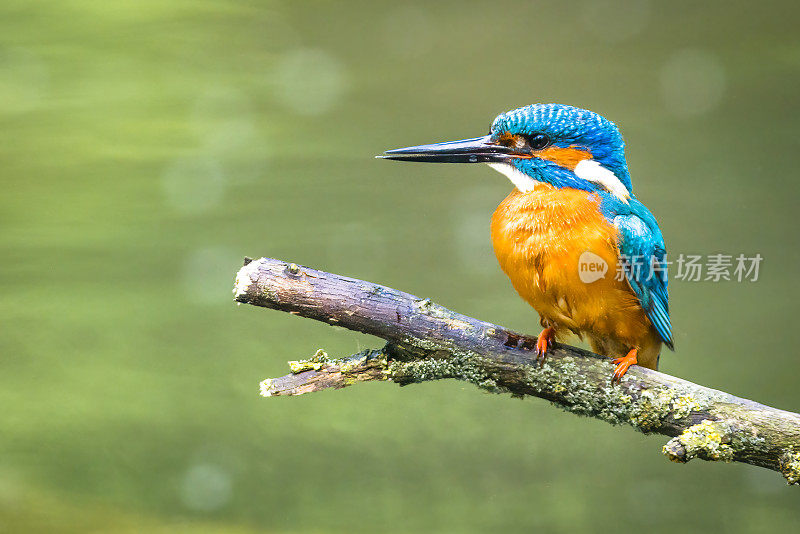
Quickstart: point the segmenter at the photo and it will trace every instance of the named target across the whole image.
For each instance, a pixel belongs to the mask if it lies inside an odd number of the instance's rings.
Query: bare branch
[[[612,367],[606,357],[558,343],[543,366],[537,363],[532,349],[536,339],[451,311],[430,301],[386,287],[267,258],[247,261],[236,277],[235,301],[279,310],[384,338],[388,343],[380,350],[367,351],[342,359],[331,359],[321,351],[311,358],[290,363],[292,374],[260,383],[263,396],[296,395],[331,388],[341,388],[360,381],[389,380],[401,385],[445,378],[458,378],[490,391],[543,398],[571,412],[598,418],[613,424],[628,424],[645,433],[657,433],[672,437],[662,451],[671,460],[684,463],[694,458],[752,464],[781,472],[790,484],[800,484],[800,414],[783,411],[634,365],[618,385],[611,385]]]

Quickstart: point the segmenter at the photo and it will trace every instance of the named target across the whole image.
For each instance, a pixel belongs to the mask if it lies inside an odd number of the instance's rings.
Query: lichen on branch
[[[576,348],[557,343],[541,366],[531,349],[536,339],[453,311],[427,300],[383,286],[268,258],[247,261],[237,276],[234,291],[236,302],[275,309],[376,336],[388,341],[382,349],[363,351],[345,358],[332,358],[321,350],[309,358],[290,362],[291,375],[261,381],[260,390],[264,397],[296,395],[333,388],[337,389],[365,381],[391,381],[401,385],[450,378],[469,382],[489,392],[542,398],[567,411],[612,423],[629,425],[642,432],[663,434],[672,438],[662,449],[667,458],[683,463],[695,458],[723,462],[738,461],[779,471],[791,485],[800,483],[800,414],[780,410],[634,365],[618,384],[611,384],[612,369],[607,358]]]

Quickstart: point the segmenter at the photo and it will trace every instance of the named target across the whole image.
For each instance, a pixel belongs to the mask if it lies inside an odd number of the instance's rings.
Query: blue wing
[[[633,290],[650,320],[663,341],[670,349],[674,348],[669,314],[666,263],[666,251],[662,235],[652,214],[637,200],[631,198],[630,211],[613,216],[612,222],[619,232],[618,248],[620,255],[620,263]]]

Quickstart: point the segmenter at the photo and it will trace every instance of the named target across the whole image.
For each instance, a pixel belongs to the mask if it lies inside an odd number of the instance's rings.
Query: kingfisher
[[[654,215],[634,196],[624,151],[624,141],[616,125],[599,114],[567,105],[537,103],[506,112],[494,118],[488,136],[389,150],[378,158],[412,162],[485,163],[509,178],[515,189],[502,201],[492,216],[490,228],[495,256],[518,294],[538,312],[543,329],[535,343],[536,357],[543,362],[553,343],[575,335],[588,340],[594,352],[610,357],[615,366],[611,383],[619,382],[632,364],[657,370],[662,344],[674,351],[668,304],[666,246]]]

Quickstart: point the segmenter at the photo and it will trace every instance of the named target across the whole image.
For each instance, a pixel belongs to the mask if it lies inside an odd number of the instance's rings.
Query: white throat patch
[[[573,171],[575,175],[584,180],[599,184],[620,200],[627,202],[630,197],[630,195],[627,189],[613,172],[603,166],[597,161],[591,159],[587,159],[579,162]]]
[[[489,166],[509,178],[516,188],[522,192],[532,191],[539,182],[520,171],[510,163],[488,163]]]
[[[573,172],[581,179],[598,184],[622,201],[627,202],[630,197],[628,190],[614,173],[593,159],[587,159],[579,162]],[[515,187],[522,192],[531,191],[540,182],[525,174],[509,163],[487,163],[490,167],[509,178]]]

